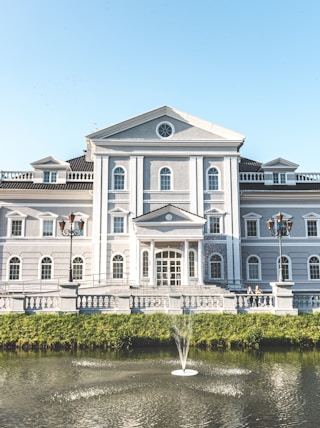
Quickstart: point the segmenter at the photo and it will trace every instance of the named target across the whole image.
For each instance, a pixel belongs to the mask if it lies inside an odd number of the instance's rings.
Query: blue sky
[[[319,155],[320,105],[320,27],[319,22],[320,4],[318,0],[70,0],[0,0],[0,33],[1,63],[0,86],[0,125],[1,147],[0,170],[31,170],[30,163],[50,155],[65,160],[81,155],[86,146],[85,135],[164,105],[170,106],[246,135],[246,142],[240,154],[263,163],[281,156],[300,165],[299,171],[310,172],[320,171]]]

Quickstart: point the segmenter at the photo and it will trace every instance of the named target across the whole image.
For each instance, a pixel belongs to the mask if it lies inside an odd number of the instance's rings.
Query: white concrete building
[[[297,290],[317,289],[320,283],[320,173],[296,173],[297,165],[281,158],[264,164],[242,158],[240,152],[245,136],[169,107],[165,106],[96,132],[86,137],[87,148],[83,156],[64,162],[50,156],[32,164],[33,171],[2,171],[0,178],[0,286],[29,286],[40,283],[45,288],[67,278],[70,263],[74,279],[83,284],[129,285],[133,287],[170,287],[219,286],[229,290],[236,290],[258,283],[266,290],[270,289],[270,282],[277,280],[279,260],[279,241],[268,232],[266,221],[281,211],[285,218],[293,221],[292,233],[282,241],[283,251],[282,255],[284,279],[293,281]],[[59,223],[63,217],[68,232],[68,215],[71,211],[76,215],[73,227],[76,231],[80,220],[84,221],[84,230],[72,239],[61,234]]]

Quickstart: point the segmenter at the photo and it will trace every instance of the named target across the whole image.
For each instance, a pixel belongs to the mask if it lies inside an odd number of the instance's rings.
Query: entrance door
[[[170,251],[166,250],[156,254],[156,259],[157,281],[157,286],[176,286],[181,285],[181,253],[174,251]]]

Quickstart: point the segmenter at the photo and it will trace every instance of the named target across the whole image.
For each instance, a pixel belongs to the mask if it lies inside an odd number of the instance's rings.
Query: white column
[[[137,239],[137,254],[136,261],[137,259],[136,268],[136,285],[141,285],[141,243],[139,239]]]
[[[203,193],[204,189],[203,182],[203,156],[191,156],[189,161],[190,193],[190,210],[191,212],[200,216],[203,216],[204,210],[204,205],[203,207],[204,202]]]
[[[239,288],[241,284],[241,266],[240,259],[241,261],[240,244],[240,207],[238,185],[238,157],[226,157],[224,161],[225,163],[225,182],[230,184],[226,189],[226,210],[227,214],[225,220],[225,224],[226,228],[225,233],[227,237],[227,263],[228,267],[227,272],[228,277],[227,280],[230,286],[234,288]]]
[[[203,157],[198,155],[197,160],[197,210],[196,214],[203,217],[204,215],[204,185],[203,164]]]
[[[199,240],[198,243],[198,260],[197,258],[198,264],[197,262],[198,268],[198,281],[199,285],[203,285],[203,244],[202,240]]]
[[[136,205],[136,216],[140,216],[144,213],[143,209],[144,203],[143,205],[144,199],[144,185],[143,181],[144,169],[144,157],[142,156],[137,156],[137,172],[136,170],[137,177],[136,198],[137,196]]]
[[[100,263],[100,268],[101,278],[110,278],[110,260],[107,260],[108,228],[109,218],[108,211],[109,189],[109,157],[107,156],[102,158],[102,163],[101,186],[101,210],[100,214],[101,234],[101,240]]]
[[[109,158],[108,156],[104,157],[97,156],[95,162],[94,177],[95,177],[93,197],[93,210],[92,221],[93,225],[92,240],[93,244],[92,273],[95,281],[100,281],[101,279],[105,279],[107,271],[107,262],[106,258],[107,246],[107,227],[108,189],[108,166]]]
[[[150,245],[150,285],[153,286],[155,282],[155,245],[154,240],[151,240]]]
[[[189,285],[189,241],[187,240],[185,240],[184,245],[184,269],[183,278],[184,284],[181,285]]]

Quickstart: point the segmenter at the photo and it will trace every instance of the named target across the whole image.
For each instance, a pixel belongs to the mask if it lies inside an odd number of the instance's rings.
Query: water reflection
[[[141,351],[128,354],[121,354],[98,352],[58,353],[0,353],[0,426],[4,428],[35,427],[77,427],[96,427],[129,428],[133,427],[188,428],[217,427],[221,428],[256,427],[314,427],[318,425],[320,414],[318,406],[320,391],[320,354],[315,351],[302,353],[298,352],[210,352],[190,350],[188,366],[199,371],[199,375],[192,377],[175,377],[170,372],[181,365],[174,350],[147,352]]]

